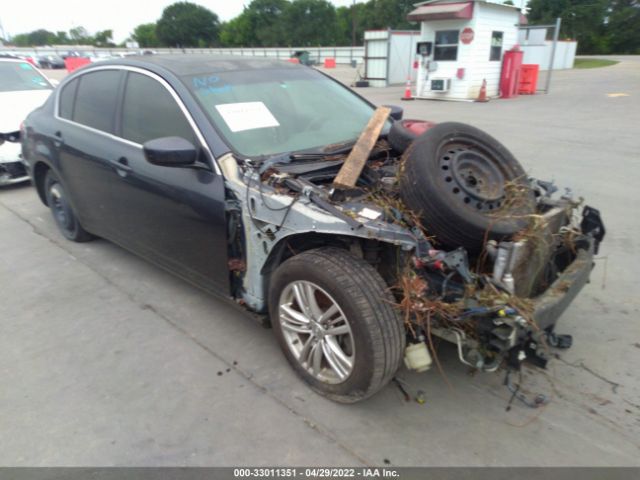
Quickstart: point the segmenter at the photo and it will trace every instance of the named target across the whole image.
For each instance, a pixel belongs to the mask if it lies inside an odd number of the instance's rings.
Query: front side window
[[[165,137],[174,136],[181,137],[197,145],[195,136],[187,120],[174,99],[166,88],[154,79],[142,74],[130,72],[128,75],[122,109],[122,137],[135,143],[142,144],[150,140]]]
[[[106,70],[87,73],[80,77],[72,117],[73,121],[112,134],[119,87],[122,72],[115,70]]]
[[[33,90],[51,90],[52,86],[45,77],[40,74],[32,65],[27,62],[6,61],[0,61],[0,92],[24,91]]]
[[[459,30],[447,30],[445,31],[437,31],[435,39],[434,56],[434,61],[453,61],[457,60],[459,34]]]
[[[493,31],[491,39],[490,56],[489,61],[499,61],[501,58],[502,49],[503,41],[503,32]]]

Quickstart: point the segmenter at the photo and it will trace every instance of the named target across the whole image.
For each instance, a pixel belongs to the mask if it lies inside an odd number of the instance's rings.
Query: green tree
[[[141,24],[134,28],[131,38],[138,43],[140,47],[145,48],[158,46],[158,39],[156,33],[156,23],[147,23],[145,24]]]
[[[296,46],[336,45],[336,11],[333,5],[325,0],[294,0],[287,8],[284,15],[284,19],[287,35],[289,45]]]
[[[607,35],[607,43],[611,53],[622,54],[640,54],[640,2],[637,0],[612,0],[611,3],[606,27]]]
[[[252,46],[257,44],[257,40],[250,16],[246,9],[246,7],[242,13],[230,21],[225,23],[221,26],[220,37],[220,41],[222,45],[230,47]]]
[[[336,11],[336,18],[337,16],[336,27],[337,45],[352,45],[353,41],[353,28],[355,24],[355,45],[362,45],[363,41],[364,31],[370,28],[371,20],[371,2],[365,3],[357,3],[348,7],[339,7]]]
[[[161,17],[157,23],[156,34],[160,42],[168,46],[183,47],[210,46],[218,43],[220,25],[218,16],[207,8],[188,2],[177,2],[165,8]]]
[[[27,33],[18,34],[12,37],[11,43],[17,46],[23,47],[28,46],[42,46],[55,44],[57,39],[56,34],[44,29],[40,29]]]
[[[92,43],[92,38],[86,29],[82,26],[78,26],[73,28],[69,30],[69,36],[71,43],[78,44],[88,44]]]
[[[23,33],[20,34],[12,35],[10,43],[14,45],[19,47],[30,46],[30,41],[28,35],[29,34]]]
[[[408,13],[415,8],[412,1],[396,0],[370,0],[366,5],[364,23],[365,29],[382,29],[386,28],[399,29],[403,29],[414,28],[406,19]]]
[[[351,45],[352,39],[352,34],[351,36],[353,22],[352,7],[341,6],[336,9],[336,45]]]
[[[336,37],[339,45],[352,45],[352,37],[353,21],[355,16],[356,44],[361,45],[363,41],[364,31],[374,29],[388,29],[417,30],[417,25],[408,21],[407,16],[415,7],[416,0],[370,0],[365,3],[358,3],[354,6],[341,7],[336,10]]]
[[[112,42],[113,32],[110,28],[109,30],[100,31],[95,34],[93,38],[92,44],[98,47],[112,47],[116,45]]]
[[[285,12],[291,4],[286,0],[253,0],[246,9],[247,16],[255,37],[256,46],[269,47],[274,47],[286,45],[288,37],[284,19]]]
[[[56,32],[56,36],[55,43],[61,45],[62,45],[70,43],[70,41],[67,32],[63,31],[58,31]]]
[[[566,39],[574,39],[578,41],[578,54],[608,53],[606,33],[606,20],[608,15],[610,0],[531,0],[529,4],[530,11],[528,17],[531,24],[553,24],[558,16],[562,19],[560,37]]]
[[[47,45],[51,45],[55,43],[56,37],[55,33],[49,31],[44,29],[40,29],[33,31],[28,34],[30,45],[39,46]]]

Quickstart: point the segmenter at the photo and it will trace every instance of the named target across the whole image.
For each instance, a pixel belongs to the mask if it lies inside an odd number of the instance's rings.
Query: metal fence
[[[158,54],[216,54],[287,59],[296,51],[307,51],[310,55],[310,59],[321,65],[326,58],[334,58],[337,64],[349,65],[354,61],[358,64],[363,63],[364,47],[298,47],[276,48],[187,48],[183,49],[169,48],[130,49],[124,48],[97,48],[86,46],[71,46],[39,47],[26,48],[10,47],[4,47],[0,48],[3,52],[28,53],[34,53],[39,56],[49,53],[64,54],[70,51],[75,51],[94,54],[99,57],[130,53],[139,53],[146,50],[152,51]]]

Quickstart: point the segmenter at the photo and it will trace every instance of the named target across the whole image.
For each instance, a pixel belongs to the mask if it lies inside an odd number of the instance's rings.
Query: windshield
[[[33,66],[26,62],[0,62],[0,92],[20,91],[31,90],[43,90],[52,89],[52,87],[45,77],[42,76]]]
[[[301,68],[285,68],[281,69],[261,69],[189,76],[183,79],[232,149],[243,156],[252,157],[312,149],[355,140],[366,126],[374,111],[373,107],[346,88],[311,69]]]

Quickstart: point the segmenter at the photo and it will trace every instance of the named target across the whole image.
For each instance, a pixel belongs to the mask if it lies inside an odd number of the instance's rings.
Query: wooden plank
[[[379,137],[381,131],[391,111],[389,107],[378,107],[371,118],[352,149],[337,175],[334,181],[335,186],[341,188],[349,188],[354,187]]]

